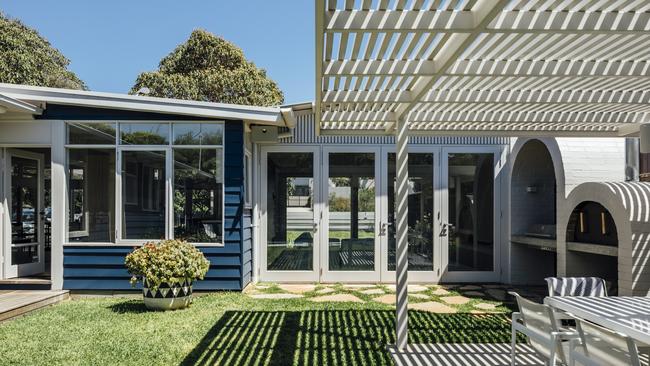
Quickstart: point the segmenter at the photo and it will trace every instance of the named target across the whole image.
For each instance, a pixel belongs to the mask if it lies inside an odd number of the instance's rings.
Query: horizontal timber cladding
[[[368,144],[374,145],[389,144],[395,144],[394,136],[390,135],[372,136],[355,136],[354,131],[350,131],[350,136],[316,136],[314,125],[314,114],[297,115],[295,128],[292,131],[286,128],[281,128],[279,133],[292,133],[292,137],[284,138],[280,139],[280,143],[287,144]],[[474,136],[462,137],[440,136],[411,136],[408,142],[412,144],[433,145],[509,145],[510,139],[506,137],[482,137]]]
[[[250,240],[250,214],[247,218],[243,212],[244,183],[243,168],[243,127],[240,121],[229,121],[225,123],[224,195],[224,246],[198,246],[210,262],[210,268],[204,280],[196,282],[194,286],[195,290],[240,290],[250,281],[252,256]],[[134,249],[132,247],[105,245],[107,246],[64,246],[64,289],[75,290],[97,290],[120,291],[133,289],[129,282],[130,276],[124,265],[125,256]]]

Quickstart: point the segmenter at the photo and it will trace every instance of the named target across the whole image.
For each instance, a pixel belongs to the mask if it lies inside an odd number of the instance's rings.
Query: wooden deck
[[[31,312],[40,308],[60,302],[69,298],[69,291],[33,290],[0,290],[0,321],[2,321]]]

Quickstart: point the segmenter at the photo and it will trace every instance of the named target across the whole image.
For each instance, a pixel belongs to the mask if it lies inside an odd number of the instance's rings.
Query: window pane
[[[408,192],[408,271],[433,271],[433,209],[434,205],[433,174],[434,155],[423,153],[408,153],[408,173],[409,177]],[[388,220],[390,224],[386,229],[388,237],[388,270],[392,271],[396,270],[396,217],[397,213],[396,199],[397,195],[396,172],[396,153],[388,153]]]
[[[165,145],[169,143],[169,124],[165,123],[120,123],[121,143],[126,144],[155,145]]]
[[[69,242],[115,242],[115,149],[69,149],[68,154],[69,168],[68,174]]]
[[[221,124],[209,123],[177,123],[173,125],[173,140],[175,145],[222,145],[223,126]]]
[[[39,232],[38,221],[38,210],[39,168],[37,160],[13,156],[11,160],[11,242],[14,244],[33,243],[38,241]]]
[[[115,144],[116,128],[116,123],[107,123],[67,123],[68,135],[68,144]]]
[[[448,161],[449,176],[448,189],[449,248],[449,271],[493,271],[494,250],[493,233],[494,222],[493,207],[493,193],[494,173],[493,154],[459,154],[449,154]]]
[[[329,269],[333,271],[369,271],[374,270],[375,237],[375,166],[374,153],[330,153],[329,158],[329,242]]]
[[[174,149],[174,237],[196,243],[223,243],[223,221],[222,217],[223,193],[221,155],[221,148],[211,149]]]
[[[165,235],[165,181],[166,177],[165,164],[165,151],[122,151],[122,184],[123,218],[122,238],[127,239],[163,239]]]
[[[267,176],[267,270],[272,271],[309,271],[313,269],[313,257],[315,229],[314,204],[313,153],[296,152],[298,153],[268,153]]]

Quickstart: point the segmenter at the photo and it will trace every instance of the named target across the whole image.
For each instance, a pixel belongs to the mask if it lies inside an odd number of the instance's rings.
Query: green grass
[[[8,322],[0,323],[0,364],[5,365],[204,365],[210,364],[223,365],[386,365],[393,364],[385,346],[394,342],[394,311],[390,306],[374,302],[358,304],[348,303],[314,303],[303,299],[281,300],[257,300],[240,293],[217,293],[198,297],[189,309],[170,312],[147,312],[140,300],[120,298],[86,299],[69,301]],[[457,342],[508,342],[510,329],[507,314],[434,314],[411,310],[409,327],[410,341],[414,343]]]

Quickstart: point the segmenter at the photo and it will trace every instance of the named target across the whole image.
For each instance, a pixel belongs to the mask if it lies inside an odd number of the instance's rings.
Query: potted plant
[[[144,302],[147,308],[153,310],[169,310],[185,308],[191,303],[193,281],[203,279],[209,268],[209,261],[204,257],[203,253],[187,242],[179,240],[164,240],[158,243],[149,242],[128,254],[125,261],[126,266],[130,274],[132,274],[131,283],[134,287],[138,281],[142,280]]]

